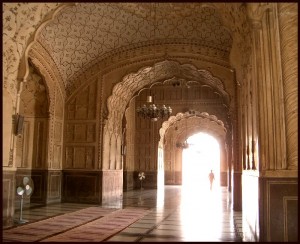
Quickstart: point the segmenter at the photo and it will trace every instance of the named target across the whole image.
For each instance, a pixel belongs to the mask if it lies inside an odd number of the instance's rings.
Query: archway
[[[184,148],[180,145],[190,137],[200,132],[206,132],[213,136],[219,145],[219,162],[218,175],[219,181],[222,186],[227,186],[228,170],[227,154],[225,146],[226,135],[228,134],[227,130],[223,122],[214,115],[209,115],[208,113],[204,112],[193,111],[193,113],[189,112],[183,113],[179,113],[175,116],[171,116],[168,121],[164,122],[160,131],[161,140],[159,145],[164,148],[165,181],[165,184],[173,184],[178,185],[182,184],[182,170],[183,166],[182,163]],[[211,169],[205,169],[208,171]]]
[[[212,190],[218,189],[220,185],[220,148],[219,144],[215,138],[210,135],[203,132],[201,132],[188,138],[187,140],[189,147],[183,150],[182,159],[182,183],[183,189],[186,189],[192,191],[196,190],[198,192],[206,192],[209,188],[209,184],[208,173],[212,170],[215,176],[215,179],[213,185]]]
[[[204,69],[197,69],[196,66],[189,64],[184,64],[174,61],[165,60],[161,62],[156,63],[151,67],[146,67],[142,68],[135,73],[131,73],[123,77],[122,81],[113,86],[112,93],[107,100],[107,106],[105,114],[103,130],[103,136],[100,142],[101,146],[102,168],[109,174],[117,170],[120,175],[123,173],[126,189],[139,184],[136,175],[139,171],[146,171],[147,175],[147,183],[149,183],[149,187],[156,187],[157,162],[157,151],[153,153],[154,146],[157,148],[158,135],[153,134],[161,128],[161,124],[150,124],[149,121],[141,121],[136,116],[134,108],[144,102],[142,95],[145,95],[149,88],[155,89],[155,86],[174,88],[174,81],[179,82],[183,88],[188,89],[191,84],[198,88],[196,94],[192,88],[182,94],[183,99],[188,94],[194,92],[192,97],[199,100],[202,99],[214,100],[215,104],[218,104],[218,111],[225,111],[222,104],[226,104],[229,108],[233,103],[229,95],[230,93],[223,83],[221,79],[215,77],[211,72]],[[164,100],[178,100],[178,97],[174,98],[168,96],[168,94],[163,95],[166,89],[162,88],[154,94],[156,94],[158,103]],[[186,110],[182,104],[177,104],[177,111],[173,108],[175,112]],[[122,155],[121,148],[126,148],[126,158]],[[126,125],[121,123],[125,111],[126,119]],[[103,192],[106,188],[106,180],[103,176]],[[206,91],[203,86],[209,86],[212,90]],[[133,142],[140,146],[133,148]],[[195,104],[195,101],[190,98],[189,102]],[[125,144],[120,146],[122,139]],[[205,97],[206,94],[210,94],[210,97]],[[122,134],[126,129],[126,135]]]

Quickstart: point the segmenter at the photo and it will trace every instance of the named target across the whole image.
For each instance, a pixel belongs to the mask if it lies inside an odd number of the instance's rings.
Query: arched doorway
[[[184,189],[196,190],[202,192],[206,192],[209,188],[209,180],[208,175],[211,170],[213,171],[215,178],[212,189],[213,190],[217,189],[220,185],[220,148],[219,144],[215,138],[210,135],[203,132],[200,132],[188,138],[187,140],[189,147],[183,150],[182,159],[182,185]]]
[[[167,174],[168,183],[177,184],[181,179],[181,169],[174,168],[172,162],[174,160],[170,155],[171,152],[173,156],[178,152],[173,152],[176,141],[161,142],[165,136],[160,135],[160,129],[164,130],[163,121],[158,121],[154,123],[147,119],[141,118],[136,115],[136,108],[143,106],[146,101],[147,95],[150,95],[150,89],[155,98],[156,105],[168,104],[172,105],[173,114],[186,113],[191,117],[200,117],[190,112],[195,112],[195,110],[205,111],[211,114],[217,114],[218,118],[225,122],[227,116],[228,108],[224,108],[225,103],[229,106],[231,102],[229,94],[222,81],[210,72],[204,69],[197,69],[194,65],[188,64],[182,65],[176,61],[163,60],[165,61],[155,63],[153,66],[141,68],[138,72],[129,74],[123,77],[121,82],[118,83],[113,87],[111,96],[107,100],[107,117],[104,124],[103,131],[103,155],[102,166],[104,170],[114,170],[114,167],[109,168],[109,162],[113,162],[123,157],[123,184],[123,188],[127,190],[139,187],[140,183],[137,176],[140,171],[145,172],[147,177],[143,186],[156,188],[159,183],[157,181],[157,173],[160,166],[158,163],[160,159],[157,148],[159,142],[160,147],[163,151],[163,166]],[[121,133],[125,130],[124,145],[118,146],[110,141],[120,138]],[[205,118],[208,114],[202,116],[202,120],[205,125],[204,119],[211,120],[216,124],[220,123],[212,118]],[[122,111],[125,111],[126,123],[123,123],[123,128],[120,122],[123,117]],[[119,151],[126,146],[126,156],[122,155]],[[103,181],[104,186],[106,181]],[[114,155],[120,155],[120,157]]]
[[[171,184],[180,185],[183,183],[182,174],[184,166],[183,163],[183,158],[186,158],[186,150],[182,143],[194,135],[205,132],[209,133],[212,140],[215,141],[215,147],[219,152],[214,160],[218,166],[214,162],[214,166],[212,169],[210,164],[206,163],[206,168],[201,170],[206,172],[206,179],[211,169],[215,171],[218,185],[227,186],[227,178],[229,173],[228,168],[229,170],[227,159],[227,152],[225,147],[225,143],[227,131],[222,121],[217,118],[216,116],[203,112],[194,111],[194,113],[187,112],[183,114],[179,112],[176,116],[172,116],[168,121],[164,122],[160,131],[161,137],[160,143],[164,142],[163,146],[164,148],[165,184]],[[202,150],[204,144],[207,144],[207,137],[201,144],[202,146],[190,146],[194,147],[194,151],[190,153],[193,160],[200,156],[197,151]],[[192,140],[190,144],[196,144],[192,142],[198,139],[189,139]],[[204,159],[208,160],[212,161],[212,159]],[[210,149],[205,150],[210,152]]]

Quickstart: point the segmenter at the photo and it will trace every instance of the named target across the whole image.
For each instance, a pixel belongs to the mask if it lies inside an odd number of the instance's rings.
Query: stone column
[[[230,137],[230,132],[227,132],[226,139],[226,145],[227,157],[228,173],[228,191],[231,192],[232,184],[232,175],[231,177],[232,171],[232,143]]]
[[[298,3],[278,3],[279,17],[278,15],[279,23],[280,49],[281,53],[282,75],[284,98],[286,132],[287,144],[287,169],[298,169],[298,122],[297,118],[298,114],[297,110],[298,96],[298,45]]]
[[[223,186],[228,186],[228,181],[227,177],[228,171],[229,170],[228,167],[226,147],[226,144],[223,139],[222,141],[221,139],[217,142],[219,142],[220,150],[220,185]]]
[[[238,135],[240,135],[240,125],[238,119],[237,120],[238,109],[236,109],[234,113],[232,115],[232,123],[233,127],[232,132],[232,153],[231,151],[232,156],[231,161],[232,159],[233,169],[233,200],[233,209],[236,211],[241,211],[242,209],[242,169],[240,153],[239,148],[239,139]]]
[[[286,157],[284,109],[283,96],[283,87],[281,79],[281,72],[279,43],[278,30],[277,26],[275,22],[277,14],[274,4],[268,4],[252,3],[248,5],[249,12],[248,12],[252,25],[252,41],[253,47],[252,68],[253,82],[252,86],[253,98],[257,99],[253,105],[253,125],[256,125],[257,137],[255,132],[250,135],[254,137],[248,142],[254,147],[248,152],[252,154],[258,152],[259,156],[255,165],[252,165],[251,169],[257,168],[261,171],[278,170],[286,169]]]

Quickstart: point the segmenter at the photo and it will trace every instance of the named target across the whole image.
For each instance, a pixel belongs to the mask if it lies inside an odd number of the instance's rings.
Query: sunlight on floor
[[[157,197],[156,201],[157,209],[163,209],[164,207],[164,194],[165,196],[164,187],[164,172],[162,171],[158,171],[158,180],[157,193]]]
[[[223,216],[224,212],[222,198],[222,190],[220,186],[220,150],[218,141],[208,134],[203,133],[199,133],[188,138],[189,148],[183,150],[182,157],[182,178],[181,199],[179,203],[178,215],[180,224],[180,234],[185,241],[199,241],[199,237],[203,241],[207,241],[218,240],[220,237],[218,233],[222,233],[224,227]],[[159,150],[158,179],[157,197],[156,199],[157,209],[163,210],[165,201],[164,182],[163,153]],[[208,176],[211,170],[214,172],[215,178],[212,190],[210,190],[209,178]]]

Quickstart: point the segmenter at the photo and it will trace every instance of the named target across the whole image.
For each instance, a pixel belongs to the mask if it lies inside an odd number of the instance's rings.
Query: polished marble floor
[[[238,224],[241,222],[241,213],[232,210],[231,195],[224,186],[215,188],[211,191],[208,189],[187,189],[181,186],[166,186],[156,190],[144,189],[140,189],[132,191],[124,192],[122,201],[112,202],[107,205],[102,205],[101,207],[119,208],[132,207],[141,207],[150,209],[149,213],[120,232],[105,240],[108,242],[181,242],[187,241],[208,242],[242,242]],[[59,203],[46,206],[24,206],[22,215],[25,220],[32,222],[66,213],[97,205],[66,203]],[[20,217],[17,210],[16,218]]]

